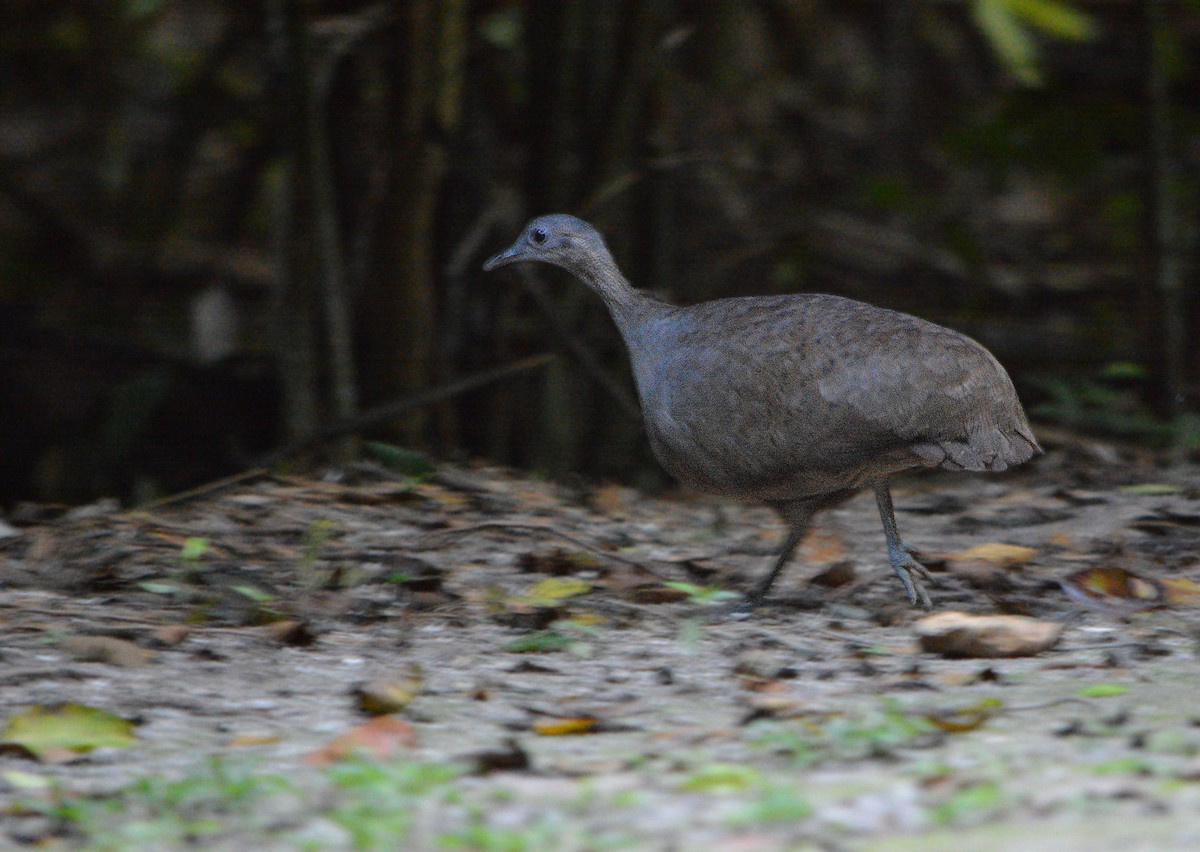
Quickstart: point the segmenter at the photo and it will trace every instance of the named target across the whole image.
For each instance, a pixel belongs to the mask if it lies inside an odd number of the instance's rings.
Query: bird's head
[[[611,261],[611,255],[601,235],[587,222],[566,214],[551,214],[538,217],[529,222],[518,239],[507,249],[487,260],[482,269],[489,271],[508,264],[526,261],[540,261],[564,268],[578,275],[606,260]]]

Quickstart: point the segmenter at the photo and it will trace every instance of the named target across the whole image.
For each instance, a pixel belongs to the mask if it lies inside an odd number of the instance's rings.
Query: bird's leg
[[[913,556],[914,550],[903,543],[897,531],[892,500],[888,483],[884,480],[874,484],[874,490],[887,542],[890,564],[902,582],[910,600],[915,605],[919,603],[925,609],[931,609],[931,602],[919,579],[930,579],[926,570]]]
[[[790,525],[788,535],[769,574],[742,600],[722,607],[715,612],[715,618],[732,617],[745,617],[763,602],[776,580],[792,557],[798,545],[808,530],[808,523],[798,525],[794,524]]]
[[[748,595],[742,606],[742,611],[748,611],[757,607],[763,602],[775,582],[793,555],[795,550],[807,531],[807,524],[800,528],[790,527],[786,540],[770,572]]]

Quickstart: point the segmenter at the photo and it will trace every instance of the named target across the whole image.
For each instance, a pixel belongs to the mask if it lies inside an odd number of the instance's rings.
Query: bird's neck
[[[629,342],[630,334],[648,320],[673,309],[671,305],[633,287],[621,273],[611,256],[592,257],[573,272],[601,297],[626,341]]]

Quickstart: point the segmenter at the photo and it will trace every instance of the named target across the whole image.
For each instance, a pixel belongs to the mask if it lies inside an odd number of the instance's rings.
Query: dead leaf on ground
[[[10,717],[0,735],[0,745],[21,747],[43,762],[50,763],[64,762],[99,747],[120,748],[132,745],[137,741],[132,731],[137,723],[99,708],[77,704],[65,704],[53,706],[32,706]]]
[[[464,760],[471,765],[473,774],[482,775],[500,771],[523,771],[529,769],[531,764],[528,754],[514,738],[505,739],[503,750],[485,750],[466,755]]]
[[[78,660],[88,662],[98,662],[130,668],[145,667],[153,658],[153,653],[129,641],[114,637],[78,635],[62,638],[60,646]]]
[[[655,583],[633,587],[631,594],[631,599],[638,603],[649,604],[661,604],[678,602],[689,599],[689,594],[686,590],[665,585],[661,583]]]
[[[980,561],[992,563],[1005,568],[1015,568],[1023,566],[1037,555],[1036,549],[1029,547],[1000,543],[984,543],[960,552],[947,554],[948,559],[961,562]]]
[[[536,583],[525,593],[524,598],[535,604],[554,604],[567,598],[574,597],[584,594],[591,590],[592,584],[585,580],[574,577],[550,577]]]
[[[190,634],[191,630],[189,626],[181,624],[172,624],[156,628],[151,635],[152,641],[161,647],[174,647],[183,643]]]
[[[272,745],[280,742],[282,738],[272,735],[259,735],[244,734],[236,736],[228,743],[232,747],[249,747],[261,745]]]
[[[914,626],[923,651],[950,657],[1013,657],[1034,655],[1053,646],[1061,636],[1063,625],[1015,615],[974,615],[956,611],[947,611],[921,619]]]
[[[307,623],[299,620],[283,620],[271,623],[265,629],[267,636],[277,643],[293,646],[307,646],[313,644],[316,640],[316,636]]]
[[[846,550],[842,537],[837,531],[819,528],[814,528],[805,538],[798,550],[798,559],[809,564],[821,564],[841,561],[846,559]]]
[[[834,588],[844,586],[856,580],[857,573],[853,563],[849,560],[837,561],[828,568],[812,577],[810,583],[828,588]]]
[[[1123,568],[1115,567],[1101,567],[1081,570],[1064,577],[1060,582],[1061,587],[1073,598],[1086,604],[1099,606],[1103,608],[1124,610],[1154,608],[1166,602],[1165,591],[1160,581],[1142,577]]]
[[[353,693],[359,710],[370,715],[382,715],[402,712],[421,692],[424,685],[424,677],[421,667],[415,663],[410,663],[406,670],[402,673],[380,677],[354,689]]]
[[[963,707],[935,710],[924,714],[924,718],[940,730],[951,733],[957,733],[974,731],[999,712],[1003,704],[1002,700],[994,698],[985,698]]]
[[[353,728],[308,755],[306,762],[313,765],[327,765],[360,755],[381,760],[392,757],[403,750],[417,747],[419,739],[416,730],[410,723],[391,716],[380,716]]]
[[[603,563],[595,555],[584,552],[569,552],[559,548],[548,554],[527,552],[521,556],[518,563],[521,570],[532,573],[540,573],[555,576],[571,575],[581,570],[595,571],[603,567]]]
[[[557,736],[587,734],[595,732],[599,720],[595,717],[588,716],[537,720],[532,727],[534,732],[543,736]]]

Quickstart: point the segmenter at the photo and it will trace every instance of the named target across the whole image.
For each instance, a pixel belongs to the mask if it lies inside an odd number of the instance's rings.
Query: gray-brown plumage
[[[892,564],[912,602],[929,608],[929,598],[917,577],[928,577],[896,530],[888,477],[908,469],[939,466],[951,470],[1002,471],[1041,452],[1006,371],[982,345],[959,333],[909,315],[830,295],[793,295],[720,299],[685,308],[665,303],[631,287],[619,271],[600,234],[586,222],[563,213],[535,218],[510,248],[486,261],[485,270],[520,261],[543,261],[569,270],[603,299],[627,344],[651,447],[662,465],[681,482],[704,491],[767,502],[788,522],[790,533],[771,571],[746,600],[751,607],[763,599],[807,531],[814,513],[869,487],[875,491]]]

